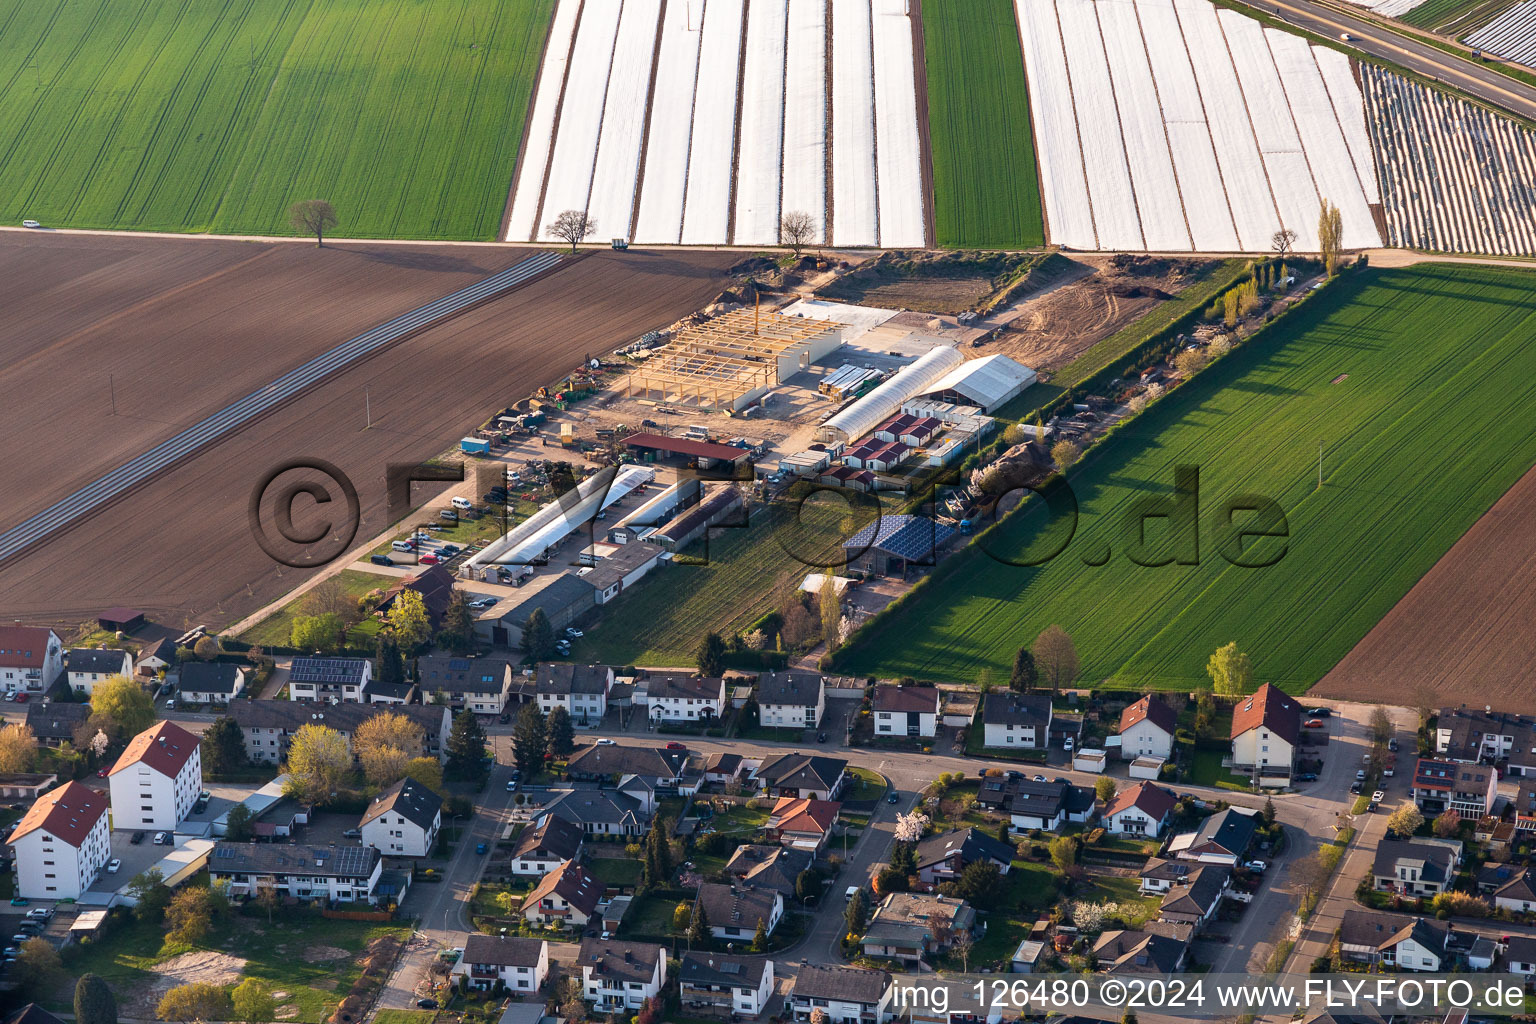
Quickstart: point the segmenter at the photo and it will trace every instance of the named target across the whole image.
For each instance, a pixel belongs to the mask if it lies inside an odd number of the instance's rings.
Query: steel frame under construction
[[[709,409],[739,411],[790,376],[805,369],[841,345],[843,326],[829,321],[784,316],[778,313],[753,309],[728,313],[699,325],[684,328],[670,344],[658,350],[619,385],[626,396]]]

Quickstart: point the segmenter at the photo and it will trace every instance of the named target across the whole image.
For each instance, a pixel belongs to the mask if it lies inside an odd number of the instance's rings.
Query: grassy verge
[[[937,245],[964,248],[1015,248],[1043,246],[1045,239],[1028,93],[1011,0],[931,0],[922,8]]]
[[[307,605],[308,595],[300,595],[273,614],[240,635],[239,640],[268,648],[286,648],[291,645],[293,623],[296,618],[308,613]],[[335,578],[352,599],[359,599],[372,590],[386,588],[394,582],[393,578],[344,568]],[[353,628],[348,642],[356,647],[378,630],[376,624],[366,621]]]
[[[847,770],[850,779],[841,797],[842,801],[865,802],[878,800],[884,795],[887,788],[886,780],[873,770],[851,765]]]

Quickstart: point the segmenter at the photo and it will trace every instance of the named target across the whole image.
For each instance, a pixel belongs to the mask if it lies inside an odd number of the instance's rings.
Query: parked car
[[[467,606],[472,609],[483,609],[495,604],[497,599],[494,597],[482,597],[468,602]]]
[[[131,844],[137,845],[142,843],[146,837],[146,833],[143,831],[135,831],[132,835],[130,840]]]
[[[166,711],[174,711],[176,707],[176,701],[173,699],[168,699],[164,706]]]
[[[477,855],[485,855],[488,851],[488,844],[481,842],[477,843],[475,851]]]
[[[440,560],[436,554],[428,553],[420,556],[418,560],[420,564],[433,565],[438,564]]]
[[[1267,870],[1267,862],[1260,860],[1252,860],[1243,864],[1244,868],[1255,873],[1262,874]]]
[[[20,907],[28,906],[31,901],[27,898],[18,896],[10,899],[10,905]]]
[[[1037,774],[1033,777],[1032,781],[1038,783],[1043,783],[1048,781],[1044,775]]]
[[[573,638],[580,638],[584,636],[584,631],[573,627],[567,627],[564,632],[566,636]]]
[[[1373,792],[1371,798],[1371,802],[1379,804],[1384,800],[1386,795],[1384,791],[1378,790]]]
[[[40,222],[34,219],[25,219],[22,223],[22,227],[30,229],[37,229],[41,227]]]
[[[121,866],[121,859],[114,858],[107,863],[106,868],[107,873],[114,874],[120,870]]]
[[[109,768],[103,767],[96,773],[98,778],[104,778],[108,776],[109,772]]]
[[[1313,729],[1320,729],[1325,728],[1325,724],[1321,718],[1309,718],[1304,724],[1306,728]]]
[[[599,738],[595,741],[595,745],[600,746],[611,746],[616,745],[615,741],[609,738]]]
[[[361,830],[356,828],[345,830],[342,834],[342,838],[356,839],[360,839],[362,835]]]
[[[19,691],[16,696],[15,702],[20,703],[24,703],[28,701],[30,695],[25,691]]]
[[[826,743],[828,738],[826,732],[819,732],[817,735],[817,744]]]
[[[899,803],[899,794],[893,790],[887,797],[887,802],[891,804],[895,804]]]
[[[171,839],[169,832],[162,831],[156,833],[153,838],[154,845],[166,845],[170,843]]]
[[[1366,772],[1363,768],[1356,771],[1356,781],[1364,781],[1366,777]]]
[[[1384,766],[1381,773],[1384,778],[1391,778],[1395,776],[1395,766],[1390,764]]]
[[[665,750],[682,751],[687,749],[685,745],[679,742],[674,741],[672,742],[668,742],[665,746]]]
[[[35,908],[27,912],[26,918],[34,920],[47,920],[51,915],[52,911],[45,908]]]
[[[462,511],[468,511],[474,507],[474,503],[468,499],[460,496],[456,496],[450,499],[450,504],[456,509]]]
[[[506,784],[505,788],[507,792],[514,792],[518,787],[518,781],[515,779],[510,779]]]
[[[1311,772],[1306,772],[1295,775],[1293,781],[1302,782],[1308,782],[1317,781],[1318,777],[1317,773]]]
[[[7,690],[4,695],[4,701],[11,702],[15,701],[17,695],[15,690]]]
[[[1362,791],[1363,785],[1361,781],[1356,781],[1350,784],[1350,793],[1359,795]]]
[[[1333,713],[1332,709],[1327,707],[1318,707],[1305,712],[1309,717],[1324,718],[1330,717]]]
[[[1399,741],[1394,737],[1388,740],[1387,747],[1389,751],[1395,752],[1399,750]]]
[[[439,512],[440,517],[453,522],[457,522],[459,518],[457,510],[453,509],[444,509]]]

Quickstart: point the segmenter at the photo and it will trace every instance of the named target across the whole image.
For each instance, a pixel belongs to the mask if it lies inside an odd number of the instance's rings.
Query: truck
[[[488,440],[476,437],[463,437],[460,443],[461,452],[468,454],[490,454],[490,444]]]

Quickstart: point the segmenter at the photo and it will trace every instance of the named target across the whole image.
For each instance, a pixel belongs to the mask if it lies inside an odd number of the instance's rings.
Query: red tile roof
[[[199,739],[172,722],[162,721],[138,735],[130,742],[109,774],[114,774],[141,762],[173,780],[198,748]]]
[[[770,826],[780,832],[827,833],[835,822],[841,806],[839,802],[793,797],[780,797],[774,805],[770,813]]]
[[[749,454],[745,448],[663,436],[652,433],[636,433],[624,438],[621,443],[627,446],[643,448],[675,454],[734,462],[744,458]]]
[[[1240,702],[1234,709],[1230,737],[1234,739],[1255,728],[1262,726],[1267,728],[1279,738],[1295,745],[1299,739],[1301,724],[1300,706],[1293,699],[1271,684],[1265,683],[1260,686],[1257,691]]]
[[[0,665],[29,668],[39,668],[43,667],[52,631],[43,627],[7,626],[0,628]]]
[[[1120,791],[1111,800],[1104,810],[1103,816],[1106,820],[1115,814],[1135,806],[1155,821],[1161,821],[1176,803],[1176,798],[1171,792],[1149,782],[1141,782],[1136,786]]]
[[[107,811],[108,802],[105,794],[98,793],[77,782],[71,781],[41,796],[20,820],[9,841],[13,844],[27,833],[40,829],[60,838],[76,848],[80,847],[96,823]]]
[[[1148,720],[1170,735],[1176,731],[1177,715],[1175,711],[1161,700],[1153,696],[1148,695],[1125,709],[1120,719],[1118,732],[1123,733],[1143,720]]]

